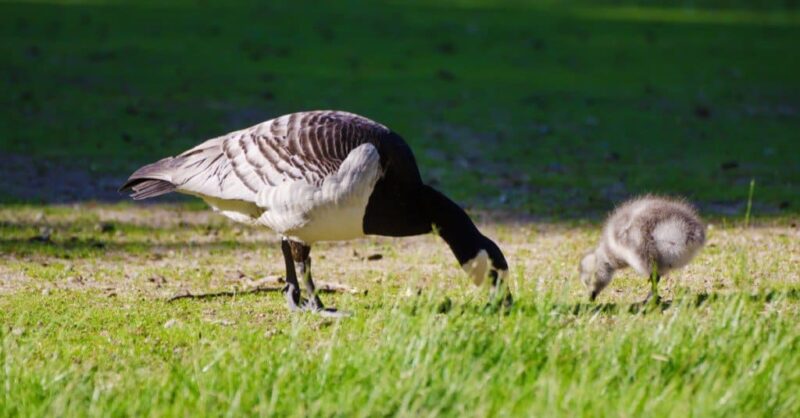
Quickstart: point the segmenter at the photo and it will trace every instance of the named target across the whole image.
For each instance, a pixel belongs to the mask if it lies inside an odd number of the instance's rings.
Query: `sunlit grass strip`
[[[573,13],[579,17],[595,20],[629,21],[636,22],[653,22],[699,24],[753,25],[784,26],[800,26],[800,13],[791,11],[762,11],[740,10],[715,10],[674,7],[676,8],[624,6],[616,7],[601,7],[582,7],[574,9]]]
[[[584,416],[699,415],[794,416],[799,412],[800,360],[794,353],[800,343],[800,330],[793,325],[798,306],[792,300],[780,297],[768,301],[735,296],[701,304],[678,304],[663,312],[631,313],[573,312],[560,310],[555,300],[544,298],[532,303],[522,303],[508,315],[485,314],[482,310],[463,306],[444,314],[437,314],[438,296],[396,300],[380,298],[384,308],[340,322],[328,322],[312,316],[293,316],[276,325],[219,326],[186,315],[174,326],[163,328],[162,321],[183,311],[198,312],[223,305],[189,303],[166,306],[148,301],[129,308],[84,295],[75,300],[18,298],[30,311],[2,316],[8,326],[0,330],[0,381],[5,382],[0,415],[104,415],[125,414],[172,415],[191,410],[213,415],[348,416],[478,416],[509,415]]]
[[[751,214],[752,205],[755,186],[755,179],[751,179],[749,187],[748,201],[747,202],[745,217],[745,228],[749,227]]]

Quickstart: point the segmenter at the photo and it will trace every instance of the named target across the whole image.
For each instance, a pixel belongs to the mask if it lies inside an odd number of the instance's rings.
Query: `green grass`
[[[582,222],[519,224],[477,214],[483,230],[500,242],[511,264],[510,287],[517,300],[508,315],[484,312],[487,291],[472,287],[439,239],[431,235],[407,239],[370,238],[349,243],[316,245],[313,253],[316,279],[343,283],[363,291],[357,295],[322,295],[325,303],[353,311],[355,316],[340,321],[288,312],[281,294],[247,294],[251,279],[284,273],[278,242],[268,231],[240,227],[205,212],[183,210],[181,206],[86,205],[63,207],[21,206],[0,210],[0,383],[0,416],[183,416],[201,412],[207,415],[320,416],[796,416],[800,411],[800,327],[797,322],[800,279],[797,219],[752,219],[748,228],[739,220],[712,219],[707,246],[693,264],[661,281],[660,292],[666,304],[643,312],[637,304],[648,291],[647,279],[628,271],[618,275],[596,304],[590,304],[577,276],[578,258],[598,237],[597,224]],[[188,291],[195,293],[236,290],[237,296],[167,302],[168,297]],[[44,229],[50,231],[49,241],[36,241]],[[378,253],[384,258],[370,262],[365,256]]]
[[[800,281],[800,166],[797,161],[800,126],[800,12],[795,1],[490,1],[486,0],[295,2],[50,1],[0,1],[0,266],[0,416],[626,416],[800,416],[800,327],[797,322]],[[315,278],[357,287],[358,295],[323,295],[324,302],[355,312],[342,322],[288,311],[279,293],[247,294],[258,277],[283,275],[283,260],[272,232],[233,225],[193,202],[168,205],[95,204],[104,183],[116,184],[140,165],[184,150],[202,140],[288,112],[317,108],[337,108],[364,114],[399,131],[415,150],[424,178],[468,206],[482,229],[499,243],[509,261],[516,304],[507,315],[484,313],[487,290],[472,288],[442,242],[433,236],[320,244],[313,250]],[[698,203],[709,221],[708,244],[691,265],[663,280],[659,290],[666,303],[646,312],[636,308],[647,292],[647,280],[624,271],[592,306],[577,278],[577,260],[599,237],[598,215],[626,196],[646,192],[681,194]],[[167,302],[171,296],[185,292],[236,291],[237,296]],[[88,189],[76,199],[65,195],[70,186]]]
[[[167,306],[160,301],[107,299],[83,294],[58,295],[44,300],[36,294],[20,295],[13,303],[25,305],[25,311],[4,319],[14,326],[1,331],[4,392],[0,411],[4,416],[83,415],[186,415],[198,410],[208,415],[317,416],[487,416],[492,415],[545,416],[796,416],[800,409],[800,361],[796,355],[800,342],[796,300],[750,301],[738,297],[701,306],[675,306],[660,314],[574,314],[562,311],[552,298],[525,293],[526,298],[507,316],[487,315],[469,306],[437,315],[433,301],[410,302],[388,297],[371,297],[372,309],[346,321],[332,323],[315,317],[295,316],[277,323],[252,318],[256,312],[278,317],[261,297],[244,297],[219,303],[186,302]],[[210,310],[239,322],[231,327],[202,320],[203,312]],[[169,318],[179,318],[176,326],[163,328]]]
[[[0,3],[0,75],[5,80],[0,91],[0,146],[7,152],[119,178],[147,162],[182,151],[205,139],[291,111],[319,108],[339,108],[365,114],[399,131],[416,151],[425,179],[438,184],[456,198],[478,207],[511,209],[541,216],[578,217],[605,211],[622,197],[643,192],[677,193],[689,196],[714,211],[733,212],[746,200],[751,177],[760,184],[753,213],[796,213],[800,205],[797,133],[800,127],[800,67],[795,41],[800,37],[800,13],[792,2],[657,2],[503,1],[319,2],[227,5],[215,2],[63,2]],[[0,194],[5,201],[14,200],[13,193]],[[58,197],[42,193],[44,202]],[[13,172],[4,188],[12,188]]]

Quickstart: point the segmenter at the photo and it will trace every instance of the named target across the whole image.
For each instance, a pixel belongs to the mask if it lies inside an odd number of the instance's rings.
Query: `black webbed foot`
[[[307,302],[304,298],[301,297],[301,293],[299,288],[292,284],[287,284],[282,291],[285,296],[289,310],[293,312],[302,311]]]
[[[351,313],[346,311],[340,311],[334,308],[330,307],[325,307],[321,301],[318,296],[314,295],[314,297],[310,299],[304,301],[302,308],[306,311],[323,316],[328,317],[347,317],[351,316]]]

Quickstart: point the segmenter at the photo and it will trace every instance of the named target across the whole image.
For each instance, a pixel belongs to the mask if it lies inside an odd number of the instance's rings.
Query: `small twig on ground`
[[[206,293],[202,293],[194,294],[187,291],[183,293],[175,294],[166,301],[171,302],[181,299],[209,299],[219,297],[233,297],[238,295],[253,294],[257,293],[279,291],[283,289],[283,287],[256,287],[258,288],[247,289],[239,291],[225,291]]]
[[[167,299],[167,302],[172,302],[181,299],[209,299],[219,297],[233,297],[239,295],[253,294],[267,292],[282,291],[285,285],[285,280],[281,277],[265,277],[258,280],[250,281],[245,289],[204,293],[192,293],[188,291],[174,295]],[[321,281],[316,283],[318,292],[323,293],[344,293],[357,294],[362,293],[357,289],[343,284]]]
[[[321,281],[315,281],[317,292],[328,293],[345,293],[356,294],[363,293],[359,289],[340,283]],[[257,280],[249,282],[248,287],[253,288],[260,288],[264,287],[279,286],[281,290],[286,283],[284,277],[272,277],[268,276]]]

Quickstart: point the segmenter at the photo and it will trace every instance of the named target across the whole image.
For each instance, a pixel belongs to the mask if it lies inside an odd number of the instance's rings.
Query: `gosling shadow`
[[[761,302],[768,303],[779,299],[794,300],[800,300],[800,288],[793,288],[784,290],[769,289],[761,292],[751,293],[703,293],[667,300],[640,302],[629,304],[607,303],[579,303],[571,305],[556,305],[556,311],[566,312],[576,315],[601,313],[608,314],[613,314],[625,312],[634,314],[658,311],[663,312],[674,306],[684,306],[694,308],[699,308],[705,304],[720,301],[732,301],[743,298],[751,302]]]

